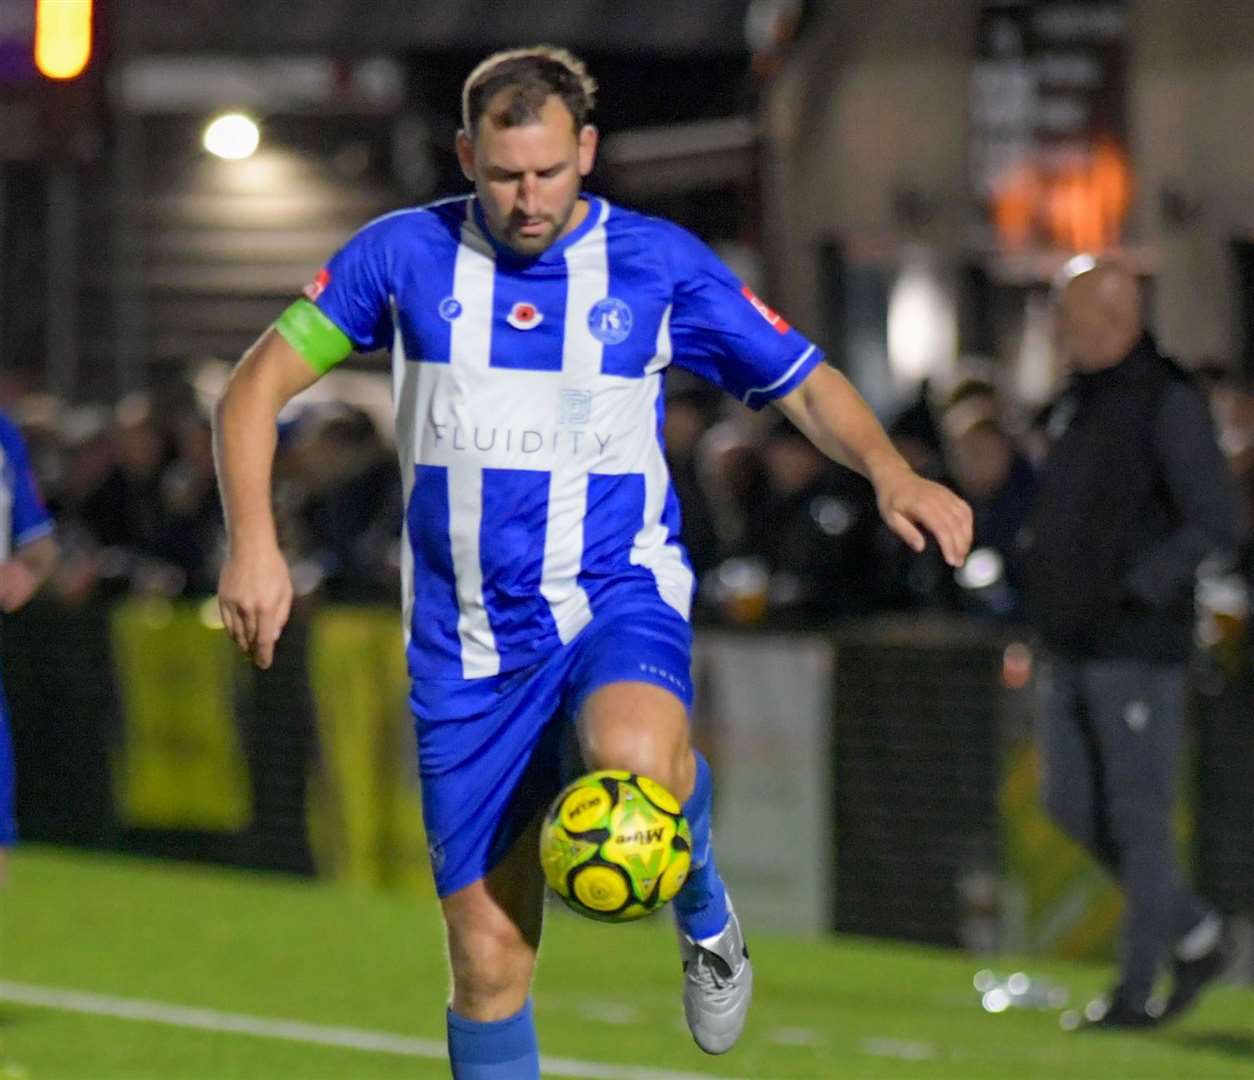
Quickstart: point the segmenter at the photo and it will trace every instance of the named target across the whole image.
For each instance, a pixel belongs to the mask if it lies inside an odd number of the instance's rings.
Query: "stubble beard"
[[[521,231],[523,224],[529,219],[523,215],[511,214],[504,224],[505,242],[510,248],[520,254],[532,256],[541,254],[559,239],[573,215],[577,199],[575,199],[560,218],[549,215],[539,215],[529,220],[538,220],[546,222],[549,226],[539,235],[524,235]]]

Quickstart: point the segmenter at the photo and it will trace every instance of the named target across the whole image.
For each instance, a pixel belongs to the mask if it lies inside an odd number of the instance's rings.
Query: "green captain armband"
[[[301,356],[320,377],[346,358],[354,350],[351,341],[323,312],[307,299],[302,298],[291,304],[274,324],[276,330]]]

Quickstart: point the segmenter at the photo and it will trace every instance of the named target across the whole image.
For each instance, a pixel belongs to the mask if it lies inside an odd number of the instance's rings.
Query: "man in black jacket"
[[[1221,915],[1181,884],[1173,855],[1172,802],[1193,625],[1193,587],[1197,566],[1210,553],[1237,546],[1237,510],[1205,401],[1186,372],[1160,355],[1145,327],[1137,281],[1116,265],[1079,256],[1064,269],[1055,291],[1058,340],[1074,375],[1050,417],[1050,447],[1042,469],[1025,565],[1029,610],[1050,656],[1041,731],[1046,809],[1067,833],[1091,851],[1117,877],[1126,899],[1120,982],[1107,997],[1085,1009],[1089,1026],[1146,1027],[1184,1010],[1223,969],[1232,951],[1230,931]],[[1155,978],[1169,959],[1175,980],[1166,1003],[1153,996]]]

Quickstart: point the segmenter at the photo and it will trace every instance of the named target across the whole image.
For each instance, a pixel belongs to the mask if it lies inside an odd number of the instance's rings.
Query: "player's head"
[[[1095,259],[1090,256],[1077,256],[1066,264],[1054,281],[1053,290],[1058,341],[1067,362],[1078,372],[1096,371],[1115,366],[1128,355],[1144,331],[1143,311],[1138,283],[1132,274],[1112,261]]]
[[[579,222],[574,218],[582,179],[593,169],[598,135],[588,118],[595,103],[596,85],[581,62],[566,50],[546,45],[498,52],[484,60],[467,76],[462,95],[463,127],[457,137],[457,152],[463,172],[474,184],[489,227],[496,239],[523,255],[538,255]]]

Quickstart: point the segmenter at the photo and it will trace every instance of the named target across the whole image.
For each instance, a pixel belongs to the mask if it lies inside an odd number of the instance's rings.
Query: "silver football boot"
[[[679,931],[679,942],[684,975],[683,1003],[688,1026],[698,1046],[708,1054],[722,1054],[731,1049],[738,1039],[744,1026],[752,994],[752,967],[739,922],[729,903],[729,919],[723,930],[715,936],[698,941]]]

